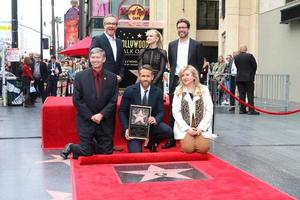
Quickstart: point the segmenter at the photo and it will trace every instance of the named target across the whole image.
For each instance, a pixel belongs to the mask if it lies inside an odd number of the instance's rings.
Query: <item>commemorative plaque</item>
[[[148,139],[149,137],[149,132],[150,126],[148,123],[148,119],[151,115],[151,109],[153,109],[149,106],[131,105],[130,109],[129,124],[129,136],[130,138],[141,139]]]

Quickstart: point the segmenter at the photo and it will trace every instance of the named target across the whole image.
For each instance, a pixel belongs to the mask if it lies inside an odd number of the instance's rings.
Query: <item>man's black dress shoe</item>
[[[166,144],[162,146],[163,149],[172,148],[170,147],[175,147],[176,145],[175,140],[173,139],[169,139]]]
[[[149,151],[152,152],[157,152],[156,146],[155,143],[153,145],[152,143],[149,147]]]
[[[157,142],[153,141],[149,141],[146,147],[145,145],[144,148],[149,149],[150,152],[157,152],[156,146],[157,148]]]
[[[247,114],[249,112],[245,111],[239,111],[239,114]]]
[[[250,115],[259,115],[260,113],[256,111],[251,111],[247,113]]]
[[[64,148],[62,152],[61,151],[60,155],[65,161],[67,159],[69,154],[71,153],[71,149],[72,143],[68,143]]]

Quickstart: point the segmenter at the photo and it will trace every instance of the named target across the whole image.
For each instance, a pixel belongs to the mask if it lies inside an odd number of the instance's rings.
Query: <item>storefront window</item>
[[[197,29],[218,29],[219,15],[219,1],[217,0],[197,0]]]

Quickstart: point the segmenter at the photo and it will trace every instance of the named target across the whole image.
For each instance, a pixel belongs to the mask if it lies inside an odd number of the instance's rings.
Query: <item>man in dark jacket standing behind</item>
[[[237,70],[236,83],[238,88],[239,94],[239,98],[243,101],[245,101],[247,96],[248,103],[252,106],[254,106],[254,84],[255,76],[257,68],[257,64],[255,59],[253,55],[249,53],[247,53],[247,47],[246,45],[242,45],[241,47],[240,45],[240,54],[235,57],[234,60]],[[247,106],[245,106],[241,104],[239,113],[242,114],[258,115],[259,113],[260,112],[256,112],[253,108],[249,108],[247,113],[246,107]]]
[[[116,17],[112,15],[109,15],[104,18],[103,24],[104,28],[104,33],[99,36],[97,36],[93,37],[92,42],[90,48],[91,49],[98,47],[104,50],[106,54],[106,61],[104,64],[104,69],[105,69],[117,75],[118,82],[122,81],[124,77],[125,68],[124,63],[124,58],[123,41],[115,37],[116,28],[117,30],[118,21]]]
[[[41,59],[39,54],[34,54],[34,59],[35,61],[32,69],[34,80],[34,86],[36,90],[42,99],[42,102],[44,102],[46,98],[46,92],[45,94],[44,84],[47,83],[48,72],[47,71],[47,65]],[[37,94],[36,93],[33,99],[35,100],[37,98]]]
[[[63,159],[67,159],[69,154],[72,153],[75,160],[79,156],[89,156],[95,154],[111,154],[113,151],[114,116],[117,103],[118,93],[118,84],[116,75],[104,69],[103,64],[106,59],[105,52],[100,48],[93,48],[90,52],[90,61],[92,68],[87,69],[76,74],[75,78],[74,87],[73,102],[77,110],[76,119],[76,125],[79,138],[80,144],[67,144],[64,149],[60,154]]]
[[[172,102],[175,89],[178,84],[179,80],[178,73],[179,75],[180,70],[189,65],[193,66],[197,69],[199,74],[201,73],[204,61],[204,52],[202,44],[198,41],[194,40],[189,36],[190,26],[190,22],[186,19],[183,18],[178,20],[176,24],[177,32],[179,38],[169,43],[168,48],[168,57],[170,68],[169,96],[170,100],[170,105],[172,105]],[[162,148],[169,148],[175,146],[175,139],[173,138],[169,140]],[[170,118],[170,125],[173,129],[174,123],[174,119],[172,115]],[[172,110],[172,106],[170,106],[171,111]]]

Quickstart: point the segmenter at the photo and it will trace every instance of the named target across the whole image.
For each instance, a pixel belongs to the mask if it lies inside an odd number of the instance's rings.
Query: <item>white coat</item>
[[[209,91],[207,86],[202,86],[202,92],[203,104],[204,108],[203,109],[203,118],[200,122],[197,128],[202,130],[203,131],[202,135],[206,138],[211,138],[212,136],[211,125],[212,127],[213,109],[213,105]],[[174,94],[172,106],[172,113],[175,120],[174,127],[174,135],[175,139],[184,139],[184,138],[187,133],[186,131],[191,127],[191,124],[187,124],[185,120],[183,118],[181,112],[181,105],[182,95],[178,96]],[[184,98],[188,103],[189,107],[190,115],[188,115],[192,118],[192,114],[194,114],[196,109],[195,106],[196,105],[196,101],[200,99],[200,97],[198,96],[194,96],[192,101],[190,95],[185,95]],[[188,120],[192,123],[192,119]]]

